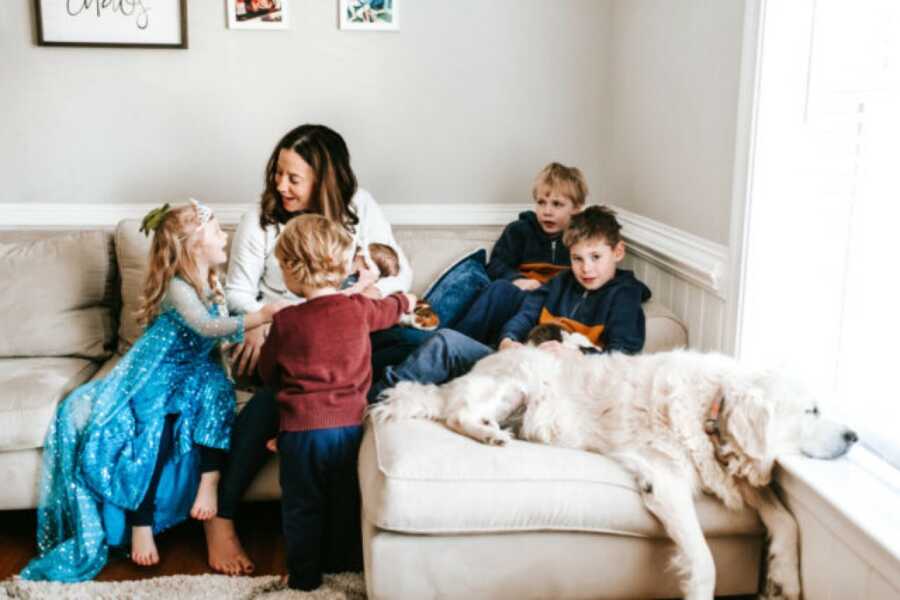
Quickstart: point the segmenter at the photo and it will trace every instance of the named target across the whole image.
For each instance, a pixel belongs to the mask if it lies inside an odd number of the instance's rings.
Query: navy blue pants
[[[360,499],[357,469],[357,459],[362,433],[361,425],[296,432],[281,432],[278,437],[280,481],[282,492],[282,527],[285,540],[289,588],[313,591],[321,585],[322,574],[349,571],[357,572],[362,570],[362,552],[360,518]]]
[[[519,310],[528,292],[523,291],[507,280],[496,280],[487,286],[477,298],[463,318],[452,326],[453,330],[460,332],[472,339],[491,346],[497,346],[502,328]]]
[[[218,517],[234,520],[242,497],[271,454],[266,450],[265,443],[278,434],[279,415],[274,389],[259,388],[244,408],[236,417],[232,427],[231,448],[222,472],[218,492]],[[404,327],[396,326],[386,330],[371,333],[373,382],[383,378],[387,367],[400,363],[435,333]]]

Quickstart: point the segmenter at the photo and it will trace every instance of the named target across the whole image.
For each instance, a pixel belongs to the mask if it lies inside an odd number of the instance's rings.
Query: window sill
[[[788,456],[779,459],[774,478],[778,486],[787,496],[790,502],[805,509],[894,586],[900,588],[900,490],[888,478],[875,476],[871,467],[876,458],[863,448],[856,447],[845,458],[835,461],[820,461],[798,456]]]

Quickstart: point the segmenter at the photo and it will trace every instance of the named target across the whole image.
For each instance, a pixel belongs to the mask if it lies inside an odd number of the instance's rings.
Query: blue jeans
[[[322,585],[322,574],[362,570],[362,554],[360,516],[360,498],[357,471],[357,458],[362,435],[361,425],[295,432],[283,430],[278,437],[279,467],[282,495],[282,528],[284,533],[289,588],[312,590]]]
[[[388,329],[374,332],[370,336],[372,347],[372,358],[373,382],[383,377],[385,369],[390,366],[399,364],[436,332],[430,331],[425,331],[409,327],[394,326]]]
[[[368,397],[369,403],[376,402],[382,392],[402,381],[410,381],[439,384],[467,373],[477,361],[493,352],[492,348],[456,331],[448,329],[442,329],[411,354],[400,365],[387,367],[383,377],[373,384]]]
[[[500,333],[503,327],[519,310],[527,294],[508,280],[496,280],[487,286],[480,294],[462,319],[452,326],[453,329],[468,336],[473,339],[488,345],[495,346],[499,341]]]

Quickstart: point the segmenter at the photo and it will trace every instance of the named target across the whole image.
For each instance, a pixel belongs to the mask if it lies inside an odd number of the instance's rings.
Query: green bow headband
[[[142,220],[139,231],[145,234],[145,236],[149,236],[151,231],[155,232],[165,217],[171,209],[170,204],[166,203],[161,207],[149,211]]]

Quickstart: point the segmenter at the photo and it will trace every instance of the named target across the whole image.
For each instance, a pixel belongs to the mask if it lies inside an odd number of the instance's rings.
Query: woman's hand
[[[499,345],[499,350],[502,351],[510,349],[522,347],[524,345],[510,338],[504,338]]]
[[[246,331],[244,341],[236,345],[232,354],[233,363],[237,376],[250,375],[255,371],[259,357],[260,351],[269,331],[270,325],[266,324]]]
[[[538,289],[542,285],[539,281],[527,278],[519,278],[512,282],[515,286],[524,291],[532,291]]]

